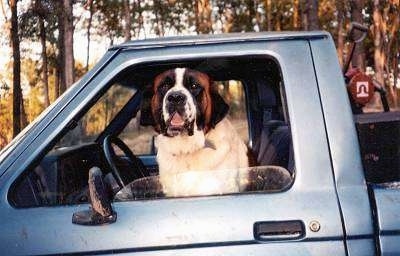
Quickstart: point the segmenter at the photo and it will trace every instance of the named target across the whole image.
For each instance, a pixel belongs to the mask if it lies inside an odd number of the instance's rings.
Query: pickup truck
[[[116,254],[153,255],[400,255],[400,188],[396,182],[400,181],[400,112],[353,114],[351,104],[331,36],[325,32],[279,32],[274,33],[250,33],[178,37],[142,40],[111,47],[97,65],[70,88],[12,141],[0,154],[0,215],[4,221],[0,225],[0,252],[5,255],[79,254],[84,255]],[[131,181],[146,178],[137,176],[138,161],[149,176],[157,176],[158,170],[153,128],[141,126],[139,121],[141,100],[147,86],[157,74],[175,67],[187,67],[207,73],[215,82],[215,87],[230,105],[229,118],[257,160],[257,168],[284,169],[290,181],[281,186],[265,182],[253,189],[238,193],[169,198],[140,191],[139,196],[117,197],[126,189],[113,184],[110,165],[114,164]],[[94,169],[111,188],[102,191],[102,199],[112,207],[110,216],[99,221],[80,221],[79,212],[92,212],[95,207],[88,187],[89,171]],[[115,156],[111,160],[104,153],[114,146],[104,142],[111,136],[123,142],[122,150],[115,149]]]

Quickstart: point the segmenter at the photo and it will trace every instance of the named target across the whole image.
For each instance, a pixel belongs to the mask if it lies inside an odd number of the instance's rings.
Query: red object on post
[[[346,76],[351,79],[347,86],[347,89],[354,102],[355,103],[360,107],[362,107],[366,105],[373,97],[374,93],[374,86],[371,78],[367,75],[362,72],[358,69],[353,69],[348,72],[347,71]]]

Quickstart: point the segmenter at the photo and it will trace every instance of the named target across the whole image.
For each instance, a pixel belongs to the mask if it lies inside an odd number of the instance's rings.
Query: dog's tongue
[[[180,115],[176,112],[177,113],[173,113],[175,114],[173,115],[171,120],[170,123],[173,126],[182,126],[184,125],[184,121]]]

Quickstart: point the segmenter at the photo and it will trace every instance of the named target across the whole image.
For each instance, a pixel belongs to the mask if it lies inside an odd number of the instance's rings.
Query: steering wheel
[[[140,159],[133,154],[133,153],[125,143],[117,137],[111,136],[113,135],[108,135],[104,140],[103,144],[103,148],[105,155],[107,161],[111,169],[113,175],[121,189],[122,188],[134,180],[140,178],[150,176],[146,168]],[[124,155],[130,160],[126,162],[129,164],[129,168],[130,172],[122,172],[117,168],[116,162],[119,157],[116,155],[114,150],[113,145],[117,146],[124,154]]]

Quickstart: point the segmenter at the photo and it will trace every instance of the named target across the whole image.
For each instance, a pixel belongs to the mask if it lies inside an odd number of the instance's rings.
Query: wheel
[[[133,154],[133,153],[125,143],[117,137],[111,136],[113,135],[108,135],[104,140],[103,144],[103,148],[105,155],[107,161],[111,169],[113,175],[120,188],[122,188],[134,180],[145,177],[150,176],[146,168],[140,159]],[[119,158],[115,153],[113,145],[117,146],[124,154],[128,159],[129,168],[126,169],[130,171],[119,170],[116,163]]]

